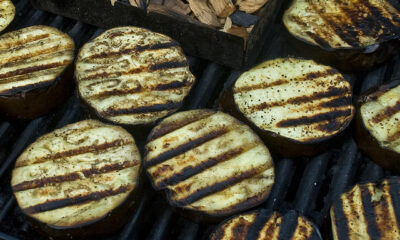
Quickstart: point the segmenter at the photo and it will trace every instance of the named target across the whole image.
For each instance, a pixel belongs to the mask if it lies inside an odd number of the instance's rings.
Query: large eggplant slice
[[[154,128],[149,136],[144,161],[144,165],[155,189],[164,191],[168,200],[171,205],[180,209],[186,215],[196,221],[215,221],[220,220],[224,217],[258,205],[266,199],[274,182],[274,168],[271,156],[267,148],[251,129],[225,113],[208,110],[193,110],[175,114],[163,120],[159,125]]]
[[[95,115],[100,118],[119,124],[134,125],[151,125],[157,120],[177,110],[182,104],[183,100],[196,80],[189,69],[188,62],[178,43],[167,36],[144,29],[135,27],[121,27],[108,30],[83,46],[79,53],[76,65],[76,77],[78,84],[80,96]]]
[[[323,152],[328,144],[320,144],[332,142],[350,123],[354,114],[354,108],[352,104],[352,95],[350,83],[336,70],[330,67],[318,64],[311,60],[306,60],[291,58],[285,58],[267,61],[242,74],[231,87],[227,89],[221,97],[220,104],[223,109],[249,124],[263,139],[268,147],[286,157],[311,156]]]
[[[299,41],[295,42],[307,57],[314,57],[318,60],[326,64],[332,64],[344,71],[350,71],[367,70],[373,66],[386,60],[395,54],[400,45],[400,2],[396,0],[376,0],[354,1],[320,0],[295,0],[290,7],[285,13],[283,18],[283,22],[290,34]]]
[[[42,231],[54,237],[69,238],[74,237],[84,239],[89,236],[106,234],[121,227],[125,219],[129,216],[138,194],[139,184],[138,185],[141,160],[140,155],[133,138],[127,131],[120,127],[105,124],[95,120],[86,120],[65,126],[39,138],[20,155],[13,170],[11,183],[14,194],[21,209]]]
[[[4,34],[0,36],[0,114],[10,118],[16,118],[31,119],[47,113],[64,101],[71,91],[73,86],[73,82],[72,78],[73,74],[72,64],[74,56],[74,41],[66,34],[61,32],[54,28],[46,26],[32,26]]]
[[[400,239],[400,230],[399,226],[400,212],[400,177],[391,177],[378,184],[372,183],[359,184],[355,186],[349,191],[344,193],[333,202],[330,213],[334,240],[340,240],[344,239],[349,240],[379,240]]]
[[[231,218],[221,223],[213,233],[210,239],[213,240],[261,240],[265,239],[270,240],[276,240],[280,239],[291,240],[322,240],[319,230],[315,226],[315,225],[303,216],[299,215],[296,211],[292,210],[282,216],[279,212],[274,212],[266,210],[258,210],[252,212],[239,215]]]
[[[15,14],[15,7],[11,1],[9,0],[0,0],[0,32],[4,30],[11,22],[14,18]]]
[[[357,104],[356,131],[356,139],[359,147],[374,161],[378,164],[387,169],[400,172],[400,81],[395,81],[375,89],[371,89],[361,96],[359,98]]]

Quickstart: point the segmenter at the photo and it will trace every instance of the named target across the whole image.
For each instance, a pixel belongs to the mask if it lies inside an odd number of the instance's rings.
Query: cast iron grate
[[[383,170],[358,151],[357,147],[350,134],[325,153],[310,159],[280,159],[275,156],[276,170],[276,183],[269,198],[261,207],[283,211],[290,209],[295,209],[301,212],[314,221],[320,228],[322,232],[330,228],[326,217],[333,198],[355,183],[363,181],[374,181],[392,174]],[[19,239],[42,239],[25,220],[13,197],[10,185],[11,171],[15,161],[24,148],[38,137],[54,129],[79,120],[86,117],[81,109],[75,93],[68,101],[55,112],[43,117],[27,122],[20,121],[12,122],[0,121],[0,239],[14,240]],[[179,216],[155,193],[148,186],[140,201],[137,211],[132,214],[130,220],[120,232],[104,239],[207,239],[215,225],[202,225],[191,222]],[[197,58],[189,57],[190,65],[198,80],[183,109],[208,108],[216,108],[218,97],[222,90],[238,77],[240,72]],[[104,30],[32,8],[28,0],[13,0],[17,10],[16,18],[7,31],[33,25],[41,24],[53,26],[67,33],[73,37],[78,47],[91,38],[99,34]],[[353,87],[356,96],[365,89],[391,80],[400,79],[400,54],[388,63],[369,72],[361,75],[346,75]],[[253,56],[252,64],[277,57],[296,56],[295,51],[285,42],[286,36],[280,24],[276,24],[264,39],[263,47],[258,52],[259,56]],[[143,141],[138,144],[143,146]]]

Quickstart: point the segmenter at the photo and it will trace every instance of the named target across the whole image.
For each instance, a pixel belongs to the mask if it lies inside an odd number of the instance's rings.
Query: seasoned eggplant
[[[64,101],[71,91],[73,87],[73,73],[72,64],[74,56],[74,41],[66,34],[61,32],[54,28],[46,26],[33,26],[7,33],[0,36],[0,114],[9,118],[14,118],[31,119],[47,113]]]
[[[139,126],[152,124],[157,120],[177,110],[195,82],[195,78],[189,70],[188,62],[178,43],[167,36],[137,27],[121,27],[108,30],[83,46],[79,53],[76,65],[76,77],[78,84],[80,96],[95,116],[114,123]]]
[[[350,191],[344,193],[334,201],[330,212],[333,236],[334,240],[348,239],[349,240],[370,239],[377,240],[400,239],[400,230],[398,221],[400,218],[400,202],[399,198],[400,190],[400,177],[391,177],[378,184],[372,183],[367,183],[355,185]]]
[[[229,219],[220,224],[211,236],[210,240],[242,240],[249,239],[254,240],[261,239],[276,240],[280,239],[291,240],[322,240],[319,230],[315,226],[315,225],[303,216],[299,215],[296,211],[292,210],[288,212],[283,216],[278,212],[274,212],[266,210],[259,210],[235,216]]]
[[[14,19],[15,13],[15,7],[11,1],[9,0],[0,0],[0,32],[4,30],[12,21]]]
[[[357,106],[356,129],[356,138],[358,146],[375,162],[385,168],[393,171],[400,172],[400,81],[394,81],[377,89],[371,89],[358,98]]]
[[[290,7],[285,13],[283,19],[283,23],[290,34],[297,39],[295,44],[308,57],[313,57],[325,64],[330,64],[336,66],[344,71],[350,71],[369,70],[371,67],[384,61],[395,54],[400,45],[400,2],[396,0],[375,0],[353,1],[317,0],[295,0]]]
[[[219,221],[224,217],[260,204],[267,198],[274,182],[274,168],[271,156],[267,148],[251,129],[225,113],[208,110],[192,110],[174,114],[164,120],[151,131],[145,149],[144,165],[153,186],[156,190],[163,190],[170,204],[195,221]]]
[[[350,123],[354,114],[354,108],[352,104],[352,95],[350,83],[336,70],[330,67],[318,64],[311,60],[306,60],[291,58],[285,58],[267,61],[242,74],[231,87],[227,89],[221,97],[220,104],[223,109],[247,123],[262,137],[267,146],[278,153],[286,157],[311,156],[322,152]]]
[[[141,161],[140,155],[133,138],[127,131],[120,127],[105,124],[95,120],[86,120],[65,126],[39,138],[20,155],[13,170],[11,184],[15,197],[22,212],[46,233],[57,238],[77,238],[84,239],[89,236],[106,234],[121,227],[135,204],[135,199],[139,192],[139,176]]]

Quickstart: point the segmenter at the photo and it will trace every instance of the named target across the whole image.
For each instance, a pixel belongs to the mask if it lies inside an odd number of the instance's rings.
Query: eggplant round
[[[242,214],[231,218],[222,222],[212,234],[210,238],[212,240],[242,240],[249,239],[256,240],[261,239],[276,240],[280,239],[291,240],[323,240],[318,229],[313,223],[303,216],[292,210],[283,215],[278,212],[274,212],[269,210],[257,210],[251,212]]]
[[[165,119],[151,131],[145,149],[144,165],[151,182],[155,189],[164,193],[169,203],[185,216],[197,222],[211,222],[220,221],[225,217],[243,210],[249,209],[262,203],[268,196],[274,182],[274,165],[269,151],[256,134],[248,127],[229,115],[217,111],[201,109],[176,113]]]
[[[359,147],[365,153],[376,163],[387,169],[400,173],[400,81],[395,81],[377,88],[371,89],[359,97],[357,103],[356,126],[356,140]]]
[[[283,22],[290,35],[293,44],[307,57],[313,58],[322,63],[336,66],[341,70],[346,72],[365,71],[376,65],[385,61],[396,54],[400,46],[400,2],[393,0],[344,1],[326,0],[321,1],[313,0],[295,0],[283,16]]]
[[[26,149],[18,158],[12,173],[12,189],[19,206],[28,219],[32,221],[38,230],[47,234],[54,238],[68,239],[72,238],[83,239],[90,237],[107,234],[119,229],[132,212],[136,204],[136,200],[140,193],[140,186],[139,182],[141,159],[139,151],[132,136],[121,127],[105,124],[95,120],[84,120],[56,130],[39,138]]]
[[[0,0],[0,32],[2,31],[11,23],[15,16],[15,7],[11,1],[12,0]]]
[[[137,126],[153,125],[159,119],[171,114],[179,109],[194,83],[195,79],[189,68],[188,62],[179,44],[167,36],[137,27],[120,27],[108,30],[99,36],[85,44],[80,51],[77,58],[75,75],[80,96],[84,103],[95,116],[103,120],[119,124]]]
[[[54,28],[46,26],[33,26],[6,33],[0,36],[0,114],[7,118],[33,119],[47,113],[66,100],[72,91],[73,87],[73,67],[72,63],[74,58],[74,41],[66,34],[61,32]]]
[[[352,93],[350,83],[336,70],[331,67],[318,64],[311,60],[307,60],[291,58],[280,58],[265,62],[242,74],[223,94],[220,99],[220,105],[222,109],[250,125],[261,137],[269,148],[282,156],[291,158],[303,156],[312,156],[322,152],[341,136],[353,118],[354,110],[352,103]]]
[[[400,231],[398,219],[400,219],[400,203],[399,199],[400,189],[400,177],[392,177],[377,184],[371,183],[357,184],[350,190],[342,194],[334,201],[330,211],[333,240],[350,239],[348,240],[369,239],[379,240],[390,239],[400,239]]]

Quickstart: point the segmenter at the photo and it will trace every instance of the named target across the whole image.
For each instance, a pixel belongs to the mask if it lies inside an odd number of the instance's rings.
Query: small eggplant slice
[[[343,71],[349,71],[368,70],[373,66],[382,62],[397,53],[400,43],[400,2],[396,0],[376,0],[354,1],[318,0],[295,0],[290,7],[285,13],[283,18],[283,22],[286,28],[293,37],[297,40],[298,46],[307,57],[314,57],[322,63],[329,64],[336,66]]]
[[[11,1],[9,0],[0,0],[0,32],[2,31],[11,23],[15,16],[15,7]]]
[[[285,58],[267,61],[242,74],[231,87],[229,87],[221,97],[220,104],[223,109],[247,123],[262,137],[267,146],[278,153],[286,157],[312,156],[324,151],[328,145],[336,139],[350,123],[354,114],[354,108],[352,104],[352,97],[351,86],[339,72],[331,67],[318,64],[311,60],[306,60],[291,58]]]
[[[360,97],[357,103],[356,130],[356,138],[358,146],[375,162],[385,168],[393,171],[400,172],[400,81],[394,81],[377,89],[373,89],[369,90]]]
[[[195,81],[194,75],[190,72],[188,62],[178,43],[167,36],[137,27],[120,27],[111,29],[85,44],[79,52],[76,67],[76,78],[81,98],[95,116],[114,123],[137,126],[153,124],[159,119],[174,112],[181,107],[182,103]]]
[[[282,216],[279,212],[274,212],[266,210],[257,210],[255,211],[235,216],[221,223],[212,234],[210,238],[212,240],[264,240],[262,239],[275,240],[281,239],[290,240],[322,240],[320,233],[313,223],[303,216],[292,210]]]
[[[153,129],[148,139],[144,161],[144,165],[153,186],[157,190],[163,190],[166,194],[167,199],[171,205],[181,210],[183,214],[198,222],[205,221],[211,222],[221,220],[225,217],[260,204],[267,198],[274,182],[274,165],[270,154],[267,148],[253,131],[248,127],[227,114],[210,110],[193,110],[174,114],[165,119]]]
[[[108,125],[95,120],[86,120],[65,126],[39,138],[24,151],[18,158],[12,173],[11,185],[18,204],[24,214],[37,226],[42,228],[39,230],[57,238],[77,238],[84,239],[89,236],[107,234],[120,228],[131,212],[138,194],[141,159],[133,137],[121,127]]]
[[[65,100],[70,93],[73,87],[73,73],[72,64],[74,57],[74,41],[66,34],[61,32],[54,28],[46,26],[32,26],[25,28],[10,32],[0,36],[0,114],[9,118],[31,119],[45,114],[56,107]]]
[[[400,203],[399,199],[400,189],[400,177],[391,177],[378,184],[372,183],[357,184],[350,190],[344,193],[334,201],[330,211],[333,240],[340,240],[344,239],[351,240],[367,240],[372,239],[377,240],[396,239],[400,239],[400,230],[399,226],[400,212]]]

